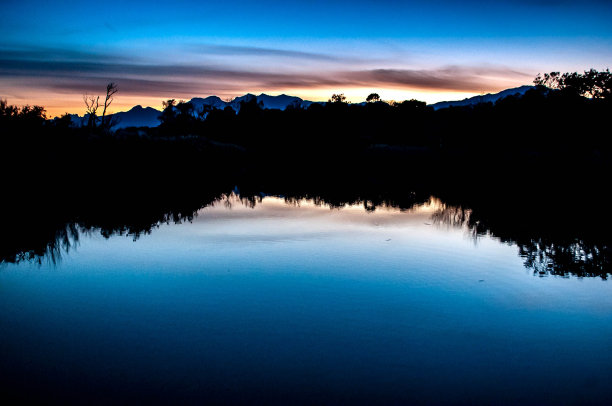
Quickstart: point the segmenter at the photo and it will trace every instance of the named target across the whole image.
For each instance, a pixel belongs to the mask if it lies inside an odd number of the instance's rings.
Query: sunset
[[[377,91],[384,100],[420,99],[430,103],[463,98],[529,84],[537,73],[555,70],[576,71],[608,68],[612,52],[612,3],[604,1],[521,1],[501,0],[488,2],[439,0],[431,2],[367,1],[303,1],[223,2],[179,1],[171,3],[147,2],[39,2],[11,0],[3,3],[0,19],[0,95],[15,104],[45,104],[50,115],[82,112],[82,93],[98,93],[108,81],[116,82],[121,90],[114,107],[116,111],[125,111],[137,104],[160,108],[161,101],[169,98],[184,99],[214,95],[227,99],[248,93],[287,94],[314,101],[326,101],[332,93],[344,92],[351,102],[362,102],[371,91]]]
[[[0,399],[3,405],[538,405],[612,405],[612,219],[609,194],[612,166],[612,2],[600,0],[326,1],[109,1],[105,2],[4,0],[0,4],[0,186]]]

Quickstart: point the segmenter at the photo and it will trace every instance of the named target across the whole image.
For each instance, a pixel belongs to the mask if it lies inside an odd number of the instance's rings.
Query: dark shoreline
[[[401,154],[381,154],[371,161],[366,172],[360,166],[336,167],[322,166],[284,169],[275,162],[266,162],[257,166],[250,160],[208,160],[203,168],[184,168],[194,162],[149,168],[139,166],[137,171],[95,169],[58,181],[51,178],[29,188],[15,186],[10,199],[4,199],[1,205],[4,213],[2,262],[54,260],[70,249],[70,242],[78,239],[79,233],[93,231],[107,237],[119,234],[134,237],[151,232],[162,223],[191,221],[200,209],[237,192],[246,205],[256,205],[263,195],[280,196],[289,201],[312,199],[331,208],[360,203],[367,210],[376,210],[380,205],[405,210],[426,202],[433,196],[442,200],[446,212],[436,213],[440,219],[455,222],[454,226],[465,227],[474,235],[490,234],[505,242],[516,244],[533,274],[608,278],[612,262],[612,246],[608,231],[612,223],[608,210],[604,172],[598,167],[587,170],[568,167],[552,171],[550,164],[520,172],[493,173],[452,163],[447,166],[430,166],[431,155],[409,160]],[[20,184],[32,185],[32,180]],[[543,262],[551,263],[542,269]]]

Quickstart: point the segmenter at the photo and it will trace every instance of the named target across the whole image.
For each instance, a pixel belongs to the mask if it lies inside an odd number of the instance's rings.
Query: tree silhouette
[[[106,94],[102,116],[102,121],[101,126],[106,129],[111,127],[111,125],[106,125],[111,123],[106,123],[105,118],[107,110],[107,109],[111,104],[114,98],[113,99],[114,94],[116,94],[118,90],[116,84],[112,82],[108,83],[106,89]]]
[[[41,127],[43,126],[47,118],[45,108],[41,106],[33,105],[35,106],[25,105],[20,108],[17,106],[9,105],[6,100],[0,99],[0,126],[9,125],[13,124],[18,125],[21,130],[25,128],[31,129]]]
[[[179,116],[192,116],[193,114],[193,106],[191,102],[186,102],[182,100],[177,103],[175,107],[178,112]]]
[[[328,101],[328,102],[335,103],[346,103],[346,97],[342,93],[340,94],[333,94],[329,100]]]
[[[56,117],[53,121],[56,127],[64,129],[69,129],[73,124],[72,116],[68,113],[67,112],[60,117]]]
[[[87,127],[91,129],[95,129],[97,124],[97,111],[99,107],[99,96],[91,96],[86,93],[83,97],[86,107],[86,115],[88,115],[88,122]]]
[[[612,95],[612,73],[607,69],[604,71],[598,71],[594,69],[582,73],[575,72],[568,72],[561,74],[557,72],[546,73],[542,76],[540,73],[534,80],[534,84],[547,87],[548,88],[561,90],[567,93],[590,98],[599,99],[609,99]]]
[[[366,102],[376,102],[380,101],[380,96],[376,93],[372,93],[366,97]]]
[[[176,99],[169,99],[166,101],[162,101],[163,110],[159,118],[162,124],[166,123],[167,124],[172,122],[176,116],[175,108],[176,104]]]
[[[551,89],[558,89],[559,86],[560,72],[552,72],[548,73],[544,73],[543,77],[539,72],[533,82],[536,85],[543,86],[547,87]]]
[[[102,115],[101,119],[100,126],[104,131],[108,131],[119,121],[114,117],[108,121],[106,115],[109,107],[114,99],[114,95],[118,92],[117,85],[113,82],[109,82],[106,87],[106,95],[102,106],[100,104],[100,96],[94,96],[86,93],[83,95],[83,99],[86,106],[86,114],[88,117],[87,127],[94,130],[97,126],[99,117],[98,117],[97,112],[99,108],[103,107]]]

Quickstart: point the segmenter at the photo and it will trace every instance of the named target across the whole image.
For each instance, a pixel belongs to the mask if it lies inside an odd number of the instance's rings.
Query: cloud
[[[422,70],[388,69],[377,69],[348,73],[349,77],[359,82],[384,86],[415,88],[426,90],[469,91],[479,90],[484,86],[492,86],[501,79],[515,78],[513,79],[531,78],[531,76],[511,69],[496,67],[479,68],[471,67],[450,66],[438,69]]]
[[[262,47],[248,46],[220,45],[198,44],[187,46],[187,49],[193,52],[208,55],[252,56],[273,57],[299,59],[304,59],[318,61],[330,61],[343,60],[346,58],[341,58],[337,56],[320,53],[309,52],[269,48]]]
[[[531,82],[532,75],[507,68],[493,66],[485,67],[451,66],[434,69],[343,69],[313,72],[304,70],[299,72],[249,70],[238,66],[209,66],[193,64],[163,64],[145,63],[140,60],[100,53],[43,49],[9,50],[0,48],[0,81],[17,81],[23,86],[46,88],[62,93],[75,92],[79,93],[99,91],[108,81],[117,82],[123,94],[154,96],[192,97],[197,95],[265,90],[335,88],[341,91],[345,88],[360,87],[472,92],[500,90],[504,88],[504,83],[509,80]],[[237,52],[246,55],[257,52],[316,58],[317,54],[248,47],[215,47],[217,52]]]

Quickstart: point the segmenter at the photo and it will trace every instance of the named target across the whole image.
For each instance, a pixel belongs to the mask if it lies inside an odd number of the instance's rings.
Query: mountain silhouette
[[[250,94],[235,98],[231,103],[232,107],[239,106],[239,102],[246,101],[251,98],[255,97],[258,103],[261,103],[265,109],[272,109],[285,110],[288,106],[306,108],[314,102],[304,100],[298,97],[283,94],[276,96],[267,95],[262,93],[258,96]]]
[[[226,102],[217,96],[209,96],[205,98],[195,97],[188,101],[194,106],[194,112],[200,112],[205,106],[222,110],[229,106],[236,112],[240,111],[241,102],[246,102],[254,98],[263,109],[271,109],[284,110],[291,106],[297,108],[307,108],[313,104],[326,102],[315,102],[284,94],[274,96],[265,94],[255,95],[249,93]],[[149,107],[144,108],[138,105],[128,111],[116,113],[110,116],[118,117],[118,123],[112,128],[115,130],[130,127],[157,127],[160,123],[159,117],[162,111]],[[527,85],[509,89],[496,93],[476,96],[457,101],[444,101],[430,105],[436,110],[456,106],[468,106],[480,103],[495,102],[505,97],[515,95],[522,95],[535,87]],[[86,125],[88,116],[80,116],[72,113],[71,117],[74,126]]]
[[[194,110],[197,111],[201,110],[204,106],[208,106],[219,109],[223,109],[229,104],[220,98],[216,96],[208,96],[210,97],[202,98],[196,97],[191,99],[190,101],[194,107]]]
[[[260,106],[265,109],[273,109],[284,110],[290,106],[298,108],[306,108],[314,102],[301,99],[300,97],[285,95],[272,96],[263,93],[257,96],[250,93],[242,96],[237,97],[230,101],[224,101],[220,98],[216,96],[210,96],[205,98],[195,97],[188,101],[193,105],[195,113],[202,110],[206,106],[222,110],[229,106],[237,112],[240,110],[241,103],[255,98]],[[130,127],[157,127],[160,123],[159,117],[162,111],[149,107],[144,108],[139,105],[126,112],[115,113],[112,116],[120,118],[118,122],[112,129],[118,129]],[[73,122],[77,127],[87,122],[87,116],[81,117],[77,115],[72,115]]]
[[[495,103],[496,101],[508,96],[523,95],[528,91],[534,88],[534,86],[526,85],[515,88],[507,89],[497,93],[481,95],[476,96],[457,101],[443,101],[430,105],[436,110],[451,107],[455,107],[475,105],[481,103]]]
[[[160,115],[160,111],[150,107],[143,108],[142,106],[138,105],[126,112],[122,112],[116,113],[112,116],[119,118],[118,125],[114,128],[137,127],[155,127],[160,124],[159,115]]]

